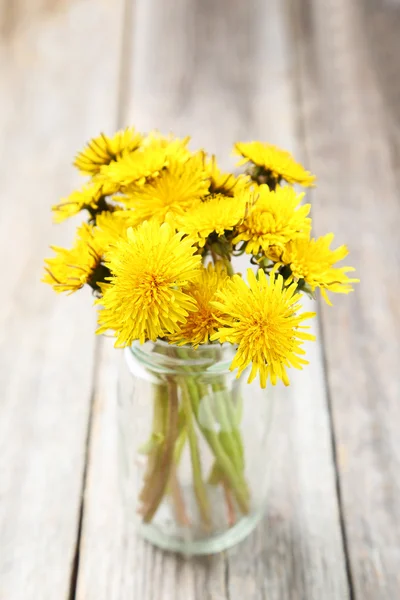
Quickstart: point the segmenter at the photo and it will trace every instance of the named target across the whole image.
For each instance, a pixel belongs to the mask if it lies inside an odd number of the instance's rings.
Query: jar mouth
[[[137,340],[126,350],[132,355],[144,366],[149,370],[153,372],[186,375],[225,374],[230,373],[230,366],[236,350],[236,347],[229,343],[221,344],[207,344],[201,345],[196,348],[188,345],[179,346],[163,340],[157,340],[156,342],[148,341],[141,345]]]
[[[222,344],[218,343],[218,344],[214,343],[204,344],[199,345],[196,349],[192,346],[188,344],[183,345],[179,345],[171,343],[165,340],[157,339],[157,342],[150,342],[153,344],[161,347],[179,349],[188,349],[192,350],[196,352],[203,349],[205,350],[210,349],[214,349],[228,346],[232,345],[228,343]],[[143,346],[138,340],[135,340],[132,345],[136,345]],[[144,343],[148,343],[148,341]]]

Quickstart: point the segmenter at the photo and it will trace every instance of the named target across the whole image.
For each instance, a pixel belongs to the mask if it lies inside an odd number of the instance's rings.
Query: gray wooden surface
[[[399,234],[400,4],[392,0],[218,0],[1,0],[0,5],[0,124],[1,148],[0,245],[2,260],[0,339],[0,600],[182,600],[262,600],[396,600],[400,595],[400,477],[399,302]],[[238,548],[217,557],[185,560],[160,552],[138,538],[122,519],[116,480],[116,433],[114,427],[118,356],[108,340],[94,340],[94,318],[88,294],[59,298],[39,282],[43,257],[51,242],[68,243],[71,226],[52,227],[48,208],[78,182],[67,161],[89,136],[127,124],[192,135],[195,142],[225,157],[234,139],[268,139],[296,152],[319,177],[319,186],[311,195],[317,232],[337,231],[337,242],[348,241],[362,283],[352,296],[335,299],[335,308],[320,306],[319,343],[310,347],[311,367],[296,376],[289,391],[276,390],[279,398],[273,433],[272,473],[267,515],[255,533]]]

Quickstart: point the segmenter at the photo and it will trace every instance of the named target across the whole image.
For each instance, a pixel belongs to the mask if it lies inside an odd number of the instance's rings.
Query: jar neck
[[[229,373],[229,368],[234,356],[236,348],[230,344],[216,344],[202,345],[195,349],[190,346],[178,346],[159,340],[155,342],[148,341],[143,344],[138,342],[134,342],[128,351],[132,357],[148,370],[155,373],[159,373],[179,375],[219,375]]]

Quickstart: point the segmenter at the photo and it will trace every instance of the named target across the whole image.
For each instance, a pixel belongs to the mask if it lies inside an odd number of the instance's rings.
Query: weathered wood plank
[[[289,392],[279,393],[278,412],[274,426],[273,469],[269,504],[265,520],[254,535],[240,547],[226,555],[203,560],[186,561],[158,551],[137,538],[134,532],[126,529],[119,513],[115,466],[116,433],[110,417],[115,413],[116,387],[116,353],[107,345],[98,371],[94,423],[91,444],[78,587],[78,600],[181,599],[266,598],[270,599],[346,600],[348,592],[336,494],[327,405],[320,346],[310,348],[311,367],[294,378],[294,384]],[[287,22],[282,3],[276,0],[267,3],[255,0],[249,3],[176,0],[168,3],[155,0],[136,2],[133,18],[133,58],[130,76],[130,101],[124,113],[124,120],[144,129],[156,127],[179,134],[193,133],[194,146],[202,145],[224,157],[235,139],[264,138],[299,151],[295,132],[296,110],[290,78],[293,62],[289,47]]]
[[[94,318],[90,295],[85,293],[69,298],[58,297],[40,281],[44,256],[49,255],[48,243],[71,244],[72,227],[52,228],[50,206],[80,181],[74,177],[69,163],[78,147],[98,128],[113,128],[116,105],[119,44],[118,37],[122,19],[118,3],[75,0],[59,12],[48,12],[43,2],[37,4],[42,13],[30,22],[25,19],[27,11],[34,12],[34,2],[15,3],[13,17],[16,25],[0,42],[0,126],[1,140],[0,253],[2,257],[0,342],[0,600],[67,599],[69,594],[78,528],[92,387],[94,346]]]
[[[339,0],[326,2],[300,2],[294,23],[298,46],[301,100],[304,108],[306,142],[311,166],[319,175],[319,191],[313,209],[319,234],[332,230],[340,232],[339,241],[350,242],[351,259],[362,281],[352,297],[335,300],[334,314],[328,306],[322,309],[330,390],[337,449],[341,493],[355,599],[366,600],[391,600],[400,596],[400,499],[399,476],[400,469],[399,432],[400,415],[399,346],[400,317],[398,295],[400,290],[399,119],[398,100],[400,68],[395,50],[399,47],[400,10],[393,3]]]

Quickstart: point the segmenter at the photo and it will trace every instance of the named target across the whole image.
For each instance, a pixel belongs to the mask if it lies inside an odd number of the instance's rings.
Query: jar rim
[[[216,374],[229,373],[233,357],[236,350],[235,346],[229,343],[219,344],[203,344],[195,348],[188,345],[179,346],[175,344],[171,344],[163,340],[157,340],[154,342],[149,340],[140,345],[139,341],[134,341],[126,350],[142,364],[152,371],[160,373],[180,374]],[[170,349],[176,351],[176,355],[171,355],[164,352],[156,352],[157,346],[161,349]]]
[[[211,349],[231,347],[233,346],[229,342],[221,343],[216,343],[200,344],[196,349],[189,344],[184,344],[180,345],[169,342],[161,339],[157,339],[156,341],[148,340],[144,343],[152,342],[151,343],[165,347],[171,348],[184,349],[196,350],[201,349]],[[140,340],[135,340],[132,345],[139,346],[144,346],[138,341]]]

